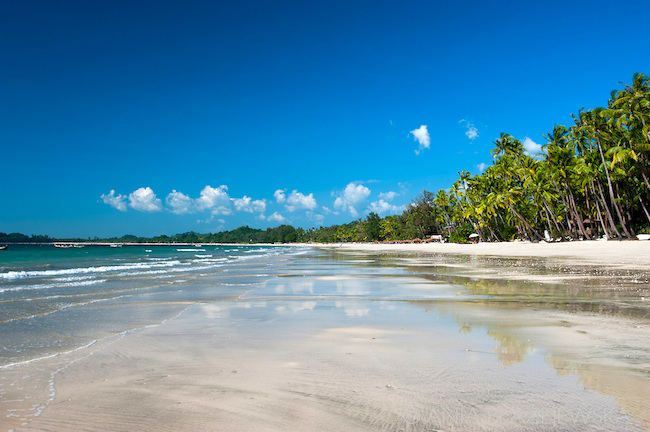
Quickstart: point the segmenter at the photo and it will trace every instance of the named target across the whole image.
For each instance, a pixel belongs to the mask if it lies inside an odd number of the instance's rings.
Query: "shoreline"
[[[425,243],[356,243],[337,242],[327,243],[156,243],[144,242],[128,243],[112,242],[73,242],[69,241],[41,243],[9,243],[9,245],[69,245],[111,247],[154,247],[158,246],[177,247],[301,247],[330,250],[403,253],[493,256],[498,257],[528,257],[577,259],[581,261],[609,265],[629,266],[650,265],[650,241],[638,240],[583,240],[563,242],[531,242],[525,241],[503,242],[482,242],[471,244],[429,242]]]
[[[480,242],[476,244],[436,243],[402,244],[376,243],[347,243],[313,244],[311,247],[344,251],[387,252],[414,254],[473,255],[516,258],[521,257],[530,257],[578,260],[584,262],[618,266],[629,266],[650,265],[650,241],[607,241],[592,240],[584,241],[548,243],[544,242],[535,243],[527,242]]]

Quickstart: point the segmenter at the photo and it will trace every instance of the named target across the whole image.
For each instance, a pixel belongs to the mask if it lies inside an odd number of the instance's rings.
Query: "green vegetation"
[[[50,242],[54,240],[45,235],[37,235],[27,236],[23,234],[19,233],[12,233],[8,234],[4,233],[0,233],[0,243],[39,243]]]
[[[650,79],[643,74],[634,74],[631,84],[623,84],[623,89],[612,91],[606,107],[579,111],[570,127],[555,125],[545,137],[547,141],[541,154],[533,156],[526,153],[522,142],[503,132],[494,143],[493,163],[484,173],[473,176],[464,170],[452,187],[435,193],[424,191],[409,204],[401,215],[392,215],[381,218],[375,213],[351,223],[305,230],[287,225],[261,230],[244,226],[234,230],[210,234],[189,233],[143,238],[130,235],[105,241],[124,242],[171,242],[264,243],[394,241],[423,238],[436,234],[455,242],[466,242],[470,233],[478,233],[483,241],[505,241],[514,239],[541,240],[547,236],[556,239],[590,239],[603,236],[614,239],[633,239],[640,233],[650,233]],[[15,242],[47,242],[56,240],[45,236],[26,236],[17,233],[9,234],[0,233],[0,243]]]

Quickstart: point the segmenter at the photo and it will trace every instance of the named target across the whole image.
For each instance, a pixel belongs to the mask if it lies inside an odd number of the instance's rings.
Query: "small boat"
[[[6,250],[8,249],[8,245],[2,245],[4,246],[0,246],[0,250]]]

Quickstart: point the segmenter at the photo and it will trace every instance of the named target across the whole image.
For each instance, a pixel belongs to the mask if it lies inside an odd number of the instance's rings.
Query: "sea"
[[[159,324],[178,315],[191,304],[236,298],[244,294],[249,286],[273,277],[280,267],[278,263],[293,255],[305,253],[305,248],[286,246],[258,246],[172,245],[158,246],[126,245],[119,247],[87,245],[83,247],[63,248],[45,245],[10,245],[9,249],[0,252],[0,369],[85,348],[95,343],[100,339],[131,330]]]

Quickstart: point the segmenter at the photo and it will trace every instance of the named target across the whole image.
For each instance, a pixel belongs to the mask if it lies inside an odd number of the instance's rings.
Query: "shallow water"
[[[6,362],[24,363],[0,368],[0,409],[7,413],[0,426],[30,425],[35,430],[52,428],[39,423],[43,410],[50,407],[42,419],[61,413],[69,418],[75,415],[51,404],[57,396],[56,377],[73,376],[83,362],[94,373],[89,359],[110,352],[107,343],[119,345],[140,336],[170,337],[186,357],[171,365],[152,354],[146,368],[158,361],[157,372],[207,356],[214,362],[226,354],[239,358],[243,354],[284,361],[296,353],[289,363],[306,365],[284,377],[285,369],[272,371],[293,384],[281,394],[270,393],[264,409],[269,421],[280,415],[285,392],[319,395],[333,417],[345,410],[347,418],[372,428],[420,430],[446,426],[445,430],[486,429],[549,430],[631,430],[650,427],[650,321],[647,271],[586,266],[550,260],[429,255],[355,254],[307,249],[259,250],[246,260],[227,248],[228,261],[200,262],[177,251],[159,252],[158,258],[182,263],[171,265],[167,274],[143,275],[137,265],[128,275],[114,269],[103,273],[100,282],[61,295],[70,306],[57,309],[35,295],[47,315],[22,312],[26,318],[5,322],[1,328]],[[382,380],[381,390],[398,389],[404,393],[379,394],[374,384],[364,394],[350,378],[356,375],[371,382]],[[60,353],[76,348],[80,350],[25,364],[24,360],[46,353]],[[170,320],[141,334],[131,331]],[[118,299],[108,296],[109,286],[120,292]],[[392,411],[381,405],[388,397],[393,405]],[[113,371],[117,375],[132,363],[125,363]],[[141,263],[134,257],[126,257],[124,263]],[[523,418],[520,410],[526,408],[531,417]],[[96,303],[86,301],[91,296],[101,297]],[[78,427],[83,427],[83,417],[77,416]],[[31,353],[25,339],[36,346]],[[4,290],[35,293],[39,290]],[[356,365],[349,359],[365,359]]]
[[[89,246],[82,248],[59,249],[52,246],[27,246],[13,245],[0,255],[0,334],[2,338],[0,349],[0,367],[72,350],[107,336],[136,328],[159,323],[178,314],[191,303],[240,296],[245,287],[271,277],[264,270],[273,266],[273,258],[281,254],[294,253],[292,248],[259,247],[255,246],[241,248],[209,246],[194,247],[180,246],[127,246],[120,248]]]

